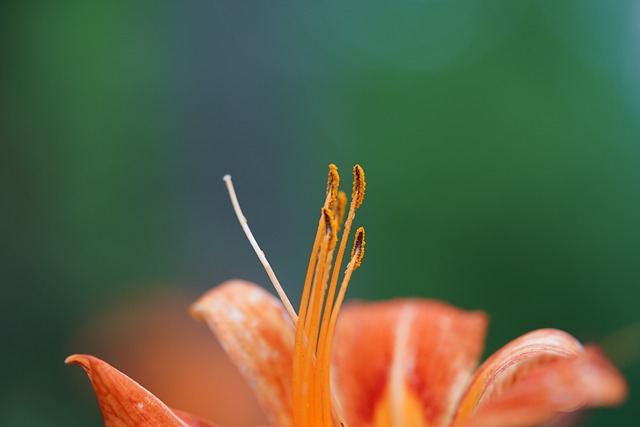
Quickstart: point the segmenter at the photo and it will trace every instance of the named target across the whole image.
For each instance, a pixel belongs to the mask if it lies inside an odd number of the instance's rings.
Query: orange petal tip
[[[124,427],[153,426],[159,425],[175,427],[185,427],[189,425],[155,396],[136,382],[104,361],[91,355],[75,354],[64,359],[66,364],[80,364],[86,372],[93,386],[104,419],[105,427]]]
[[[89,363],[89,359],[88,358],[92,356],[90,356],[82,354],[74,354],[67,357],[64,362],[66,364],[78,364],[84,367],[88,367]]]

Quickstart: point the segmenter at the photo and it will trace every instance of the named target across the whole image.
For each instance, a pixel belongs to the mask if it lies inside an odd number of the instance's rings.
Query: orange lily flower
[[[483,347],[488,316],[481,312],[461,310],[442,302],[422,299],[404,299],[375,303],[352,303],[341,309],[348,283],[364,254],[364,228],[355,232],[354,246],[340,285],[338,279],[355,212],[362,202],[365,188],[364,173],[359,166],[355,166],[352,198],[339,244],[338,236],[346,209],[346,195],[338,190],[339,179],[336,166],[331,165],[326,195],[306,277],[299,314],[294,309],[254,238],[240,208],[229,176],[225,179],[237,217],[280,296],[281,302],[257,285],[239,280],[226,282],[203,295],[192,307],[191,313],[210,327],[254,391],[271,425],[283,427],[335,426],[376,427],[510,427],[548,425],[583,407],[617,405],[626,398],[627,386],[619,372],[595,346],[584,347],[567,333],[552,329],[543,329],[526,334],[507,344],[476,369]],[[102,360],[89,355],[72,355],[65,362],[80,364],[89,375],[107,426],[216,426],[210,421],[170,408],[136,382]]]

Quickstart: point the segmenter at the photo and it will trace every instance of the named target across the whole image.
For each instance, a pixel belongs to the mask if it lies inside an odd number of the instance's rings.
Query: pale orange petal
[[[91,380],[105,423],[105,427],[170,426],[182,427],[189,426],[169,408],[146,389],[130,378],[105,362],[91,355],[73,355],[66,358],[65,363],[74,363],[82,366]]]
[[[565,332],[553,329],[540,329],[526,334],[512,341],[500,349],[484,362],[475,374],[459,405],[456,416],[458,420],[464,419],[470,415],[476,407],[504,393],[520,378],[539,366],[560,358],[572,357],[582,352],[582,345],[574,338]]]
[[[426,300],[408,299],[379,303],[353,303],[347,306],[340,315],[334,343],[332,380],[349,424],[360,427],[443,426],[449,422],[455,406],[483,350],[487,319],[483,312],[467,312],[441,302]]]
[[[625,399],[627,392],[626,383],[618,371],[597,348],[589,347],[576,356],[560,357],[548,363],[539,365],[521,378],[512,377],[513,385],[506,387],[503,392],[480,404],[466,421],[454,424],[461,427],[521,427],[539,425],[556,419],[568,412],[587,406],[612,406],[620,403]]]
[[[229,356],[236,365],[255,392],[261,405],[271,424],[283,427],[293,427],[292,408],[292,378],[294,331],[293,324],[279,301],[262,288],[254,284],[238,280],[226,282],[203,295],[191,308],[191,313],[209,326],[216,335]]]

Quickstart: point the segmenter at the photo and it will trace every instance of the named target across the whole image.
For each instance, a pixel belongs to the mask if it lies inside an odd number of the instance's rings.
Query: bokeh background
[[[66,355],[90,351],[108,359],[175,406],[212,405],[207,414],[232,426],[250,423],[255,402],[244,391],[230,392],[238,381],[206,330],[188,318],[186,308],[202,291],[231,277],[268,282],[233,215],[221,178],[231,172],[249,222],[286,288],[297,300],[324,190],[327,164],[335,161],[347,182],[352,164],[361,163],[367,172],[368,194],[356,222],[367,227],[367,255],[350,288],[351,298],[377,299],[413,295],[443,299],[461,307],[485,309],[492,317],[487,353],[527,330],[552,326],[567,330],[582,340],[603,343],[629,380],[632,392],[624,407],[589,412],[584,419],[585,426],[635,426],[640,416],[640,120],[640,1],[473,1],[381,3],[329,1],[319,5],[284,2],[154,1],[5,3],[0,18],[0,158],[2,277],[0,286],[0,425],[100,426],[103,422],[82,369],[63,365]]]

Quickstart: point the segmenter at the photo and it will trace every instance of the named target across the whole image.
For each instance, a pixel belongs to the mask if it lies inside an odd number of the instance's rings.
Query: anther
[[[338,194],[339,182],[339,178],[338,169],[335,164],[330,164],[328,177],[327,188],[326,193],[328,202],[327,207],[331,208],[336,200]]]
[[[353,170],[354,178],[353,187],[352,198],[355,204],[356,209],[362,204],[364,196],[366,184],[365,182],[364,171],[360,165],[355,165]]]
[[[354,264],[354,270],[360,266],[364,253],[365,239],[364,241],[365,233],[364,226],[357,229],[355,236],[354,244],[351,255],[352,261]]]
[[[330,238],[328,248],[329,252],[333,250],[337,242],[337,232],[338,226],[335,220],[335,216],[331,210],[327,208],[323,208],[322,212],[325,222],[326,236]]]

